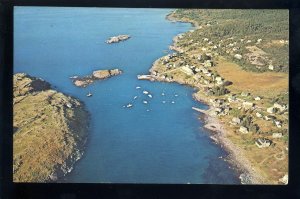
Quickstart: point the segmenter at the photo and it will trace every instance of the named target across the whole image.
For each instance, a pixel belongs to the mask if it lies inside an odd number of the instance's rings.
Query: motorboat
[[[85,96],[89,97],[93,96],[92,95],[90,92]]]

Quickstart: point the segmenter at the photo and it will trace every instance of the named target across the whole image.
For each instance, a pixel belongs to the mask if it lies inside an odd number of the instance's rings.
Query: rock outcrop
[[[98,80],[102,80],[114,76],[122,74],[122,71],[118,69],[113,69],[111,70],[99,70],[93,71],[92,75],[89,75],[84,77],[80,77],[76,76],[72,77],[71,78],[75,86],[81,87],[85,87],[91,84],[95,81]]]
[[[13,141],[13,182],[49,182],[58,180],[72,170],[73,164],[82,157],[84,147],[87,137],[87,132],[89,116],[84,107],[83,103],[69,96],[63,94],[52,89],[50,84],[43,80],[38,78],[32,77],[23,73],[14,74],[13,99],[13,124],[14,128]]]
[[[107,44],[117,43],[123,41],[124,41],[130,38],[130,36],[128,35],[117,35],[119,36],[115,36],[111,37],[107,40],[106,41]]]

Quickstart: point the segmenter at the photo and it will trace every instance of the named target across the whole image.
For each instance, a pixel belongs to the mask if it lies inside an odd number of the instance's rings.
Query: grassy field
[[[13,178],[14,182],[39,182],[54,181],[69,171],[76,160],[81,157],[82,149],[86,139],[87,134],[87,122],[88,116],[82,104],[77,100],[56,91],[50,89],[50,85],[42,80],[23,74],[16,74],[14,77],[14,90],[13,123],[14,127],[13,142]]]
[[[227,87],[233,92],[237,92],[237,93],[245,91],[250,92],[254,95],[269,97],[271,98],[279,95],[282,93],[287,92],[288,88],[288,74],[284,73],[276,73],[272,72],[258,73],[245,71],[240,68],[237,64],[227,61],[223,59],[220,59],[217,64],[215,69],[219,74],[227,80],[231,81],[233,84]]]

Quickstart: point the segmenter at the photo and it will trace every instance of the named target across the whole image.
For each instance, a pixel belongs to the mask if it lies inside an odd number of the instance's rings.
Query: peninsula
[[[16,73],[13,78],[13,115],[13,182],[52,182],[56,181],[71,171],[75,162],[81,158],[87,138],[87,134],[89,117],[88,113],[85,109],[84,104],[78,100],[64,94],[51,89],[51,85],[47,82],[39,78],[32,77],[23,73]]]
[[[107,44],[117,43],[123,41],[128,40],[130,37],[130,35],[117,35],[119,36],[115,36],[111,37],[107,40],[106,41]]]
[[[91,84],[95,81],[97,80],[101,80],[109,78],[113,76],[119,75],[123,73],[121,70],[117,69],[114,69],[110,70],[99,70],[93,71],[92,75],[88,75],[83,77],[76,76],[70,77],[72,80],[75,86],[80,87],[86,87]]]
[[[155,61],[148,75],[139,75],[137,79],[147,79],[153,81],[175,82],[193,87],[196,91],[192,96],[198,101],[204,102],[209,105],[209,110],[202,110],[194,106],[193,109],[206,118],[206,128],[212,131],[211,138],[227,150],[230,154],[226,159],[231,162],[240,173],[241,184],[288,184],[288,178],[288,51],[289,47],[288,34],[288,11],[280,10],[268,10],[263,12],[259,10],[218,10],[178,9],[166,16],[169,20],[193,23],[195,28],[185,33],[177,35],[173,40],[174,42],[170,49],[176,51]],[[271,23],[270,18],[275,19]],[[270,34],[266,35],[267,30]]]

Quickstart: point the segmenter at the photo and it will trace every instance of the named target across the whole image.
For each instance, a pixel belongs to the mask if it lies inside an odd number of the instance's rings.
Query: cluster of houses
[[[167,81],[172,81],[173,77],[168,73],[175,70],[193,78],[195,83],[193,86],[196,86],[205,90],[207,94],[212,91],[213,87],[218,86],[226,86],[226,81],[213,70],[214,63],[212,59],[212,53],[208,50],[216,50],[220,48],[225,51],[227,50],[229,54],[232,54],[235,59],[241,60],[244,56],[242,54],[237,52],[241,49],[241,46],[253,44],[259,44],[263,41],[260,38],[255,41],[245,39],[245,38],[235,41],[233,37],[225,40],[221,40],[216,44],[208,38],[204,37],[201,42],[206,42],[205,49],[202,49],[203,54],[193,55],[192,58],[186,56],[183,52],[170,54],[160,59],[160,62],[163,66],[163,72],[159,73],[155,70],[152,74],[156,75]],[[282,128],[283,122],[274,115],[287,111],[288,106],[277,103],[267,109],[257,106],[256,103],[263,99],[259,96],[252,97],[249,92],[242,92],[239,97],[237,94],[226,94],[224,99],[219,98],[210,99],[211,109],[207,112],[212,116],[225,116],[230,115],[230,111],[233,107],[237,107],[239,110],[243,109],[248,114],[254,114],[254,117],[267,121],[271,121],[276,128]],[[243,126],[242,124],[242,118],[237,117],[233,117],[230,123],[234,125],[238,125],[239,127],[238,131],[243,134],[246,134],[250,132],[249,127]],[[271,145],[272,141],[267,138],[259,138],[254,142],[260,149]],[[271,137],[275,139],[283,137],[282,133],[273,133]],[[199,31],[189,32],[187,36],[191,36],[191,34],[199,34]],[[186,36],[183,34],[178,35],[177,39],[182,39]],[[196,62],[191,63],[192,59]]]
[[[199,63],[196,67],[195,65],[197,64],[190,64],[190,62],[188,62],[186,57],[184,57],[183,53],[174,53],[166,56],[160,59],[161,63],[165,68],[163,73],[162,78],[167,78],[166,72],[170,71],[170,72],[174,70],[174,69],[178,69],[179,70],[183,73],[188,76],[191,76],[195,81],[195,83],[200,83],[206,85],[214,84],[220,86],[224,84],[225,80],[221,77],[213,72],[210,68],[213,67],[212,55],[210,54],[205,54],[205,56],[201,54],[197,56],[196,60],[197,59]],[[158,75],[158,73],[153,73],[154,75]]]
[[[210,103],[212,107],[209,111],[209,114],[212,116],[223,116],[228,115],[230,110],[231,110],[231,108],[227,102],[223,99],[210,99]]]
[[[264,59],[269,64],[268,69],[272,71],[276,68],[272,65],[272,61],[270,60],[265,56],[257,56],[251,53],[246,54],[242,56],[242,49],[246,46],[253,45],[257,45],[261,44],[263,40],[259,38],[253,41],[249,39],[244,38],[238,39],[234,39],[234,37],[228,38],[224,40],[222,39],[218,41],[213,42],[213,41],[206,37],[199,41],[200,42],[205,43],[205,48],[202,48],[202,51],[208,52],[210,50],[213,52],[223,52],[234,58],[232,59],[240,60],[244,58],[250,59],[250,63],[254,63],[255,67],[257,68],[261,68],[261,64],[262,65],[266,64],[258,61],[260,59]],[[199,30],[194,33],[195,34],[199,34],[200,30],[200,27]],[[281,42],[286,45],[286,41],[282,40]],[[183,37],[183,35],[181,35],[181,40]],[[188,43],[192,45],[193,42]],[[195,43],[199,44],[198,41]],[[252,56],[247,56],[247,55],[251,55]]]
[[[283,122],[278,119],[275,115],[274,109],[278,109],[277,113],[287,111],[289,105],[284,105],[276,103],[271,107],[264,111],[257,111],[261,109],[256,106],[255,103],[237,97],[239,96],[232,94],[227,95],[227,100],[221,98],[211,99],[209,101],[212,107],[209,111],[210,116],[221,116],[230,115],[230,111],[233,107],[233,102],[238,109],[242,109],[246,111],[250,110],[250,112],[254,111],[256,117],[267,121],[271,121],[278,128],[282,128],[282,124]],[[250,131],[249,127],[243,126],[241,117],[232,117],[230,124],[237,126],[239,126],[238,132],[242,134],[248,134]],[[272,144],[272,140],[267,138],[259,138],[255,140],[255,144],[260,148],[268,147]],[[282,138],[284,133],[279,132],[272,133],[272,138],[275,139]],[[242,92],[240,97],[251,97],[250,93],[246,92]],[[257,101],[261,100],[261,97],[257,96],[252,98]],[[263,112],[271,113],[270,114],[263,116]],[[271,112],[271,108],[273,108],[272,111]]]

